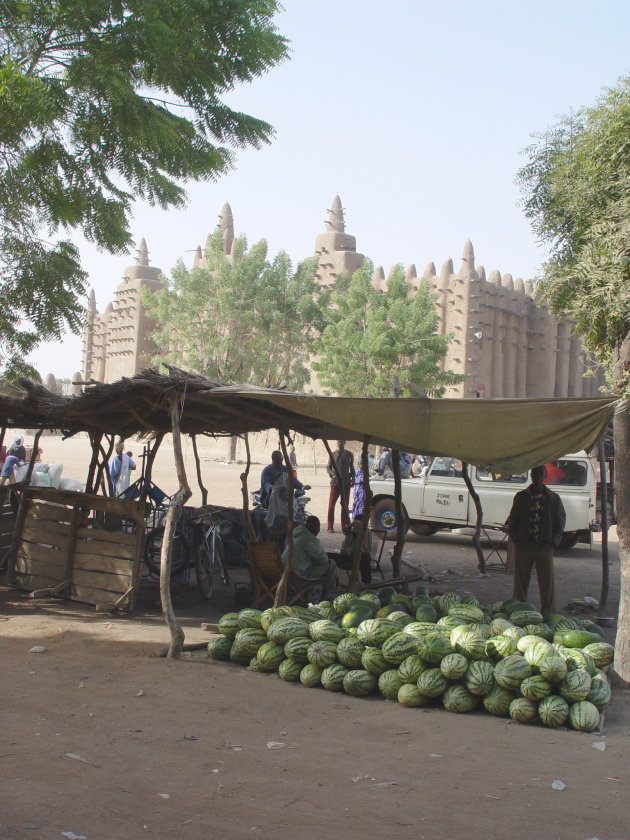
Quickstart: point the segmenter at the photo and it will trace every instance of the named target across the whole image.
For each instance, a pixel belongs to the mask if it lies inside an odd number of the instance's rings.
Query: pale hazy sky
[[[625,0],[530,0],[526,4],[494,0],[426,2],[422,0],[316,0],[284,0],[285,11],[277,17],[278,29],[291,40],[292,59],[229,97],[229,105],[270,121],[277,131],[274,142],[260,151],[238,152],[234,171],[214,184],[189,185],[189,204],[185,211],[165,212],[138,203],[132,229],[137,242],[145,236],[151,261],[168,275],[179,257],[191,265],[194,251],[214,228],[225,200],[232,206],[236,234],[246,234],[250,243],[266,238],[272,255],[284,248],[295,262],[311,254],[334,195],[339,194],[345,209],[346,231],[357,238],[357,249],[387,271],[393,263],[415,264],[419,275],[430,260],[439,266],[451,256],[457,269],[466,239],[473,241],[477,265],[526,279],[534,277],[544,257],[522,213],[515,178],[531,134],[551,126],[560,115],[592,103],[602,91],[630,71],[630,4]],[[116,257],[100,253],[76,236],[101,313],[136,255]],[[68,376],[81,369],[81,337],[68,337],[61,345],[43,345],[31,358],[41,375]]]

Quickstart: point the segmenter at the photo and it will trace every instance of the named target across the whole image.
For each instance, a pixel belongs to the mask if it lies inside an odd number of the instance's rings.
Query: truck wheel
[[[387,532],[386,540],[395,540],[397,536],[396,514],[394,500],[387,499],[383,499],[374,506],[371,512],[370,519],[371,528],[378,530]],[[408,530],[408,522],[403,512],[403,535]]]
[[[433,525],[428,523],[411,523],[409,527],[412,532],[417,535],[422,536],[431,536],[439,530],[438,526]]]
[[[569,534],[563,537],[558,548],[560,550],[567,550],[571,549],[576,546],[579,538],[577,534]]]

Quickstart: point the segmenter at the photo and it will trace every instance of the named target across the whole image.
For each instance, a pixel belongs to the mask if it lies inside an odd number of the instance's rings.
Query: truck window
[[[562,459],[545,464],[546,472],[545,483],[549,485],[576,486],[585,486],[587,483],[587,462]]]
[[[431,476],[455,477],[462,478],[462,461],[449,457],[436,457],[433,461],[431,472]]]
[[[479,481],[492,483],[493,482],[511,483],[522,484],[527,483],[527,473],[512,474],[508,473],[504,473],[497,471],[493,471],[487,467],[476,467],[476,476]]]

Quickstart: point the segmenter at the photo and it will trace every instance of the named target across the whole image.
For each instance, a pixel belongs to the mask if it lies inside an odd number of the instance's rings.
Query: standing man
[[[345,533],[350,527],[350,523],[347,511],[350,497],[350,490],[354,483],[355,475],[353,454],[345,449],[345,441],[339,440],[337,444],[337,449],[332,455],[327,466],[327,471],[330,478],[330,492],[327,521],[328,525],[328,532],[334,532],[334,511],[336,503],[342,493],[346,504],[345,509],[342,504],[341,520],[342,524],[342,529]],[[337,468],[341,483],[333,466],[333,461]]]
[[[545,618],[549,615],[555,613],[555,604],[553,551],[560,543],[563,534],[566,518],[564,507],[560,497],[545,485],[545,466],[536,466],[531,471],[531,483],[529,487],[517,493],[514,498],[512,508],[507,521],[509,536],[514,545],[514,575],[513,598],[522,601],[526,601],[532,568],[535,564],[539,589],[542,614]]]

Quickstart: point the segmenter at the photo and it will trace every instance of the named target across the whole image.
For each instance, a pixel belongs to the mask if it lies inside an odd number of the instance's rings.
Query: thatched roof
[[[109,384],[87,384],[81,396],[59,396],[38,385],[23,380],[20,389],[9,389],[0,394],[0,424],[9,428],[60,429],[68,436],[80,431],[115,434],[125,438],[171,432],[170,401],[175,396],[181,407],[181,431],[188,434],[239,435],[278,427],[314,438],[364,440],[413,452],[452,455],[473,464],[490,464],[513,471],[560,457],[566,453],[591,447],[612,417],[617,402],[613,398],[472,400],[468,399],[392,399],[328,397],[246,386],[228,386],[171,367],[165,375],[150,370]]]

